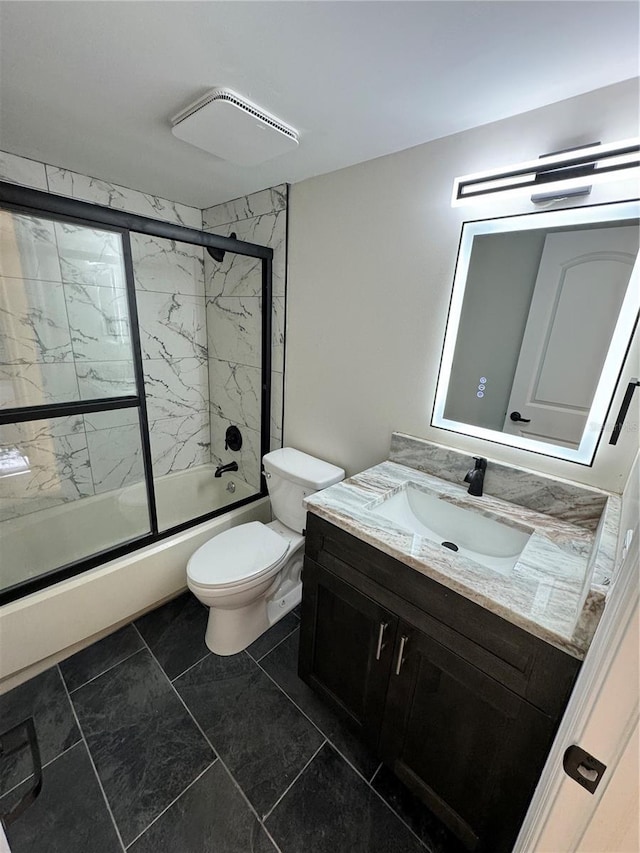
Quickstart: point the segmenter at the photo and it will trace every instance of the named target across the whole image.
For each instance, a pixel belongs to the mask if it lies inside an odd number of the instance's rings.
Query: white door
[[[579,445],[638,250],[638,229],[632,226],[553,233],[546,237],[503,427],[503,431],[573,448]],[[526,421],[513,422],[512,413],[518,413]]]
[[[639,711],[640,637],[640,456],[639,452],[622,496],[619,542],[616,549],[615,566],[603,614],[577,680],[513,853],[637,853],[640,849],[640,756],[637,749]],[[590,793],[563,771],[563,756],[568,746],[576,744],[607,766],[594,793]],[[629,546],[630,530],[634,536]]]
[[[547,781],[546,801],[539,815],[531,821],[515,848],[518,853],[637,853],[640,849],[640,804],[638,738],[638,633],[640,629],[638,619],[637,585],[634,581],[636,598],[619,644],[605,674],[596,674],[590,695],[582,697],[578,718],[568,731],[558,736],[561,751],[574,742],[606,765],[602,780],[593,795],[564,773],[559,754],[553,764],[554,773]],[[634,573],[638,568],[636,548]]]

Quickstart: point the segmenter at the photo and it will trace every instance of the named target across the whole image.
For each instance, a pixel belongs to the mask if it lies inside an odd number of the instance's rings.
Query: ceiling
[[[295,182],[532,109],[638,75],[639,4],[615,0],[457,0],[326,2],[210,0],[171,2],[101,2],[25,2],[0,2],[0,148],[201,208],[286,181]],[[231,88],[300,130],[299,149],[259,166],[244,168],[222,161],[173,137],[169,118],[215,85]]]

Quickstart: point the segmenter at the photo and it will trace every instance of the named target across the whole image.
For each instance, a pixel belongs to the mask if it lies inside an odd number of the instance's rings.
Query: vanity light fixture
[[[586,194],[589,190],[584,183],[593,184],[618,179],[640,179],[640,138],[636,137],[613,143],[591,145],[542,156],[538,159],[514,165],[456,178],[453,187],[452,206],[458,206],[496,194],[531,195],[532,190],[544,189],[548,192],[531,197],[535,201],[548,200],[562,196]]]

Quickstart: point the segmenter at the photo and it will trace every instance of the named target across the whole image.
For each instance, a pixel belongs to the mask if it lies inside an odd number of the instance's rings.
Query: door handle
[[[378,637],[376,653],[376,660],[380,660],[382,650],[384,649],[386,644],[384,644],[383,640],[385,632],[388,627],[388,623],[381,622],[379,626],[379,630]]]
[[[404,635],[401,638],[400,643],[397,661],[395,671],[396,676],[399,675],[403,664],[405,660],[404,653],[405,647],[407,643],[409,638]]]
[[[530,423],[531,419],[522,418],[520,412],[516,411],[510,412],[510,420],[514,422]]]

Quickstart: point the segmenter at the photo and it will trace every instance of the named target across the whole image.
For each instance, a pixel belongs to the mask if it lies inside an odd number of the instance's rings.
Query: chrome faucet
[[[487,465],[487,460],[482,457],[474,457],[475,464],[473,468],[468,471],[463,481],[470,484],[467,492],[474,496],[482,496],[483,492],[483,487],[484,477]]]
[[[238,462],[234,461],[225,465],[221,465],[217,467],[214,474],[215,478],[220,478],[223,473],[232,472],[238,471]]]

